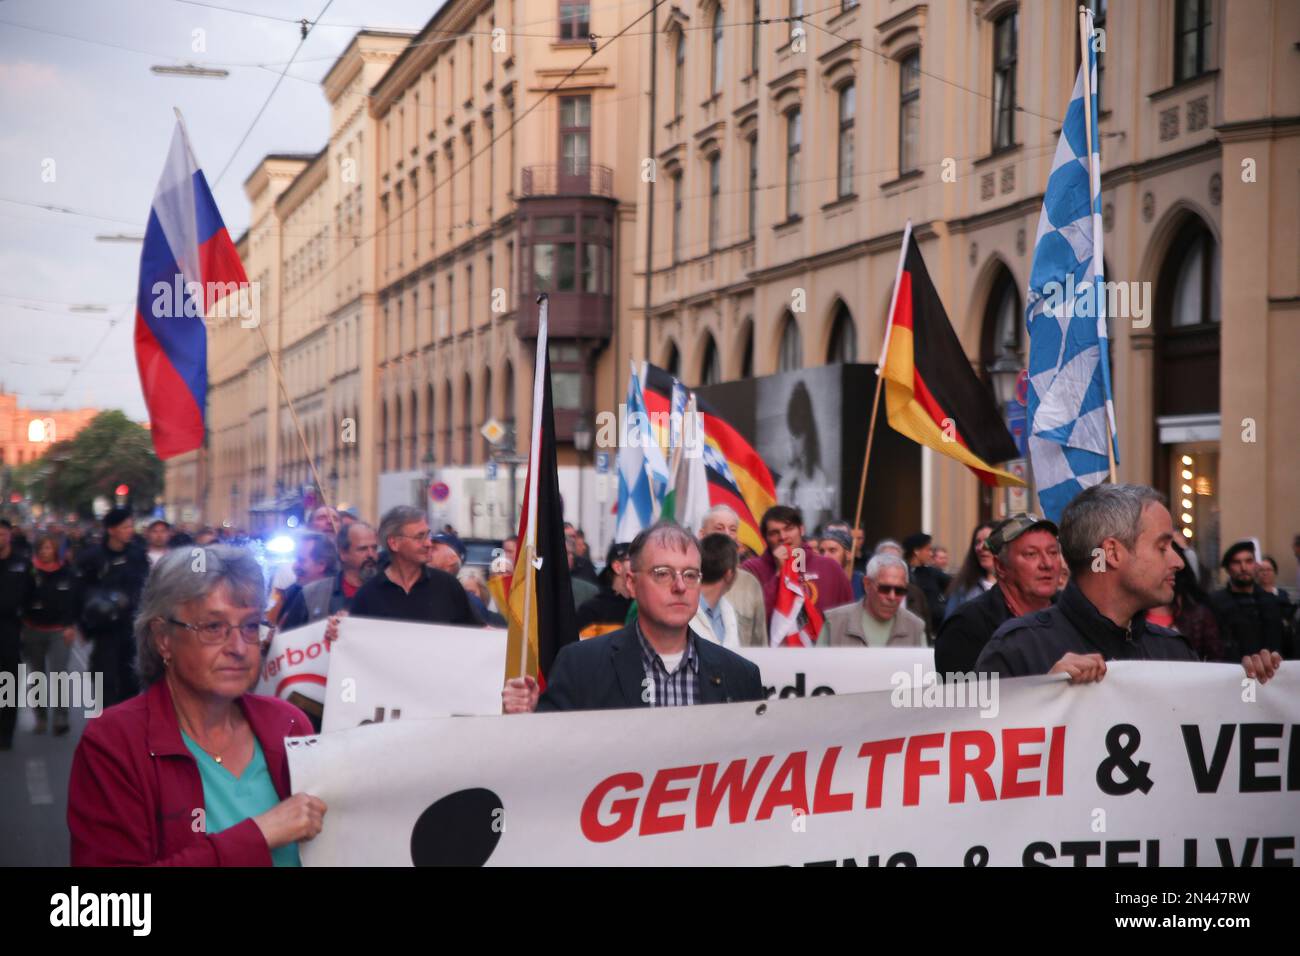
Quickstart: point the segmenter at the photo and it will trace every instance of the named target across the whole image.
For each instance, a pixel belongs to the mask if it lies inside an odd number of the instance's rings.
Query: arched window
[[[1158,415],[1178,415],[1219,412],[1220,342],[1220,278],[1219,251],[1213,235],[1201,219],[1189,215],[1173,241],[1159,277],[1156,296],[1157,330],[1156,410]]]
[[[786,312],[780,341],[777,371],[782,372],[796,370],[802,367],[802,346],[799,328],[791,312]]]
[[[466,465],[470,464],[472,460],[473,414],[473,392],[472,381],[468,373],[464,379],[462,414],[462,459],[461,464]]]
[[[381,470],[389,470],[388,457],[390,428],[389,417],[389,407],[386,399],[381,405],[381,433],[378,454]]]
[[[426,391],[424,449],[426,455],[433,455],[435,447],[435,391],[432,384],[427,384]]]
[[[981,348],[981,365],[986,375],[999,359],[1016,363],[1017,369],[1024,364],[1022,359],[1024,335],[1019,293],[1014,278],[1008,269],[1003,265],[995,279],[986,308],[982,329]]]
[[[722,9],[720,4],[714,8],[712,23],[711,70],[711,92],[715,94],[720,93],[722,88],[724,63],[723,50],[723,32]]]
[[[507,362],[504,369],[503,406],[504,421],[507,425],[515,420],[515,389],[513,367],[512,362]]]
[[[483,401],[483,419],[484,423],[493,418],[492,372],[490,367],[485,369],[482,387]],[[483,437],[483,455],[485,460],[490,457],[492,446],[487,439]]]
[[[409,420],[408,433],[408,467],[413,470],[418,467],[418,430],[419,426],[418,415],[418,400],[416,392],[413,388],[409,396],[408,413]]]
[[[676,36],[674,58],[674,104],[675,116],[679,117],[684,114],[685,84],[686,46],[684,31],[679,29]]]
[[[706,334],[699,382],[703,386],[717,384],[723,380],[722,375],[720,357],[712,334]]]
[[[752,319],[746,319],[741,341],[742,357],[740,375],[742,379],[753,378],[754,331]]]
[[[849,364],[857,361],[857,347],[856,330],[850,311],[841,300],[837,305],[833,320],[827,358],[829,364]]]
[[[666,369],[674,378],[680,378],[680,352],[675,342],[670,341],[666,362]]]
[[[453,433],[454,429],[453,406],[453,389],[449,380],[444,386],[443,419],[445,425],[443,432],[443,445],[442,464],[449,465],[453,463]]]
[[[393,470],[400,470],[402,466],[403,412],[401,396],[394,398],[394,422],[391,461]]]

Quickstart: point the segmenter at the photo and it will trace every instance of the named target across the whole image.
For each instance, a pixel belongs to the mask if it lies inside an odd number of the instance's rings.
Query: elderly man
[[[973,670],[980,653],[998,628],[1008,620],[1045,609],[1050,606],[1057,592],[1061,562],[1057,525],[1031,513],[1018,513],[996,524],[984,543],[993,556],[997,583],[978,597],[964,603],[942,623],[935,643],[935,667],[939,675],[967,673]]]
[[[704,536],[699,542],[701,557],[701,582],[699,608],[690,625],[697,635],[734,650],[740,647],[737,616],[727,596],[738,574],[738,548],[736,542],[723,533]]]
[[[826,613],[822,630],[817,641],[817,646],[845,647],[926,646],[924,625],[920,618],[903,608],[902,604],[907,594],[908,568],[901,558],[887,554],[876,554],[868,562],[864,576],[865,595],[862,602],[835,608]]]
[[[1010,677],[1055,673],[1066,673],[1073,684],[1103,680],[1108,660],[1196,661],[1198,657],[1184,636],[1144,620],[1147,609],[1168,605],[1173,600],[1175,574],[1184,564],[1173,545],[1174,528],[1162,495],[1147,486],[1099,484],[1082,491],[1063,511],[1060,532],[1062,549],[1071,570],[1071,580],[1053,607],[1009,621],[1000,627],[978,657],[976,669]],[[1265,650],[1242,658],[1247,676],[1265,683],[1282,663],[1279,654]]]
[[[431,545],[429,527],[423,510],[410,506],[397,506],[386,513],[380,525],[379,538],[392,557],[384,572],[374,576],[359,589],[353,601],[352,614],[356,616],[472,626],[479,626],[464,590],[456,578],[442,570],[427,567]]]
[[[626,581],[629,593],[638,601],[638,620],[619,631],[563,646],[547,676],[547,691],[539,699],[537,682],[531,677],[510,679],[502,692],[504,713],[671,706],[763,700],[764,691],[757,666],[712,641],[697,639],[689,625],[698,608],[701,578],[699,546],[691,535],[674,524],[660,523],[638,535],[631,544]]]
[[[463,543],[458,536],[445,532],[432,534],[431,541],[430,556],[427,562],[429,566],[443,571],[453,576],[457,576],[462,566],[466,553]]]
[[[741,566],[737,568],[737,572],[727,597],[736,614],[739,641],[741,646],[768,647],[767,614],[764,602],[762,585],[753,573]],[[700,539],[712,534],[725,534],[739,545],[739,517],[736,511],[727,505],[717,505],[706,512],[699,530]]]
[[[929,606],[924,592],[912,579],[909,572],[908,592],[902,607],[921,618],[924,624],[928,643],[933,644],[936,631]],[[870,554],[890,554],[902,559],[904,554],[903,545],[892,539],[881,539]],[[865,595],[865,562],[861,569],[852,575],[851,585],[855,600],[861,600]]]

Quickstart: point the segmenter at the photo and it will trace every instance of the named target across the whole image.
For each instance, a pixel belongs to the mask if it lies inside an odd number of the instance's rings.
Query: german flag
[[[563,523],[562,503],[559,489],[549,356],[547,348],[547,300],[541,295],[529,461],[518,531],[518,550],[509,593],[509,633],[506,666],[506,678],[532,675],[545,687],[545,675],[563,645],[578,640]]]
[[[723,504],[730,506],[739,515],[738,535],[741,543],[760,555],[767,547],[760,532],[759,521],[766,510],[776,503],[774,479],[762,458],[734,427],[719,415],[715,409],[697,396],[697,407],[704,420],[705,445],[704,454],[711,506]],[[668,371],[648,364],[644,380],[644,394],[647,411],[653,416],[670,414],[673,378]]]
[[[990,392],[973,371],[928,274],[918,246],[909,228],[905,233],[893,308],[890,317],[883,367],[888,421],[892,429],[969,467],[985,485],[1025,486],[1025,482],[991,464],[1020,457]]]

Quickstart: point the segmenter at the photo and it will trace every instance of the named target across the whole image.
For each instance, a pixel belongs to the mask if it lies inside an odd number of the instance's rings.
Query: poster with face
[[[827,375],[825,369],[807,369],[769,376],[758,391],[756,450],[762,455],[775,475],[777,502],[798,508],[803,514],[805,528],[810,531],[838,517],[841,453],[839,375]]]
[[[750,442],[772,472],[778,503],[799,507],[803,513],[806,534],[812,535],[823,523],[839,518],[853,521],[876,380],[874,366],[858,364],[833,364],[699,388],[698,394]],[[888,426],[883,400],[878,417],[861,523],[868,543],[887,537],[901,537],[919,528],[921,518],[920,447]]]

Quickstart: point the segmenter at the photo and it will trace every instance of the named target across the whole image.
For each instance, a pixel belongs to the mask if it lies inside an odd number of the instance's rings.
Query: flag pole
[[[857,530],[860,526],[864,501],[866,481],[877,418],[877,413],[884,381],[884,369],[892,327],[892,322],[907,250],[912,231],[912,224],[909,218],[905,223],[895,281],[886,320],[886,328],[882,342],[882,348],[876,371],[877,378],[861,475],[854,521],[853,530]],[[857,561],[857,535],[852,535],[850,568]]]
[[[1086,6],[1080,5],[1078,9],[1080,46],[1083,83],[1085,136],[1089,167],[1089,186],[1090,196],[1089,209],[1093,235],[1093,257],[1100,256],[1100,236],[1097,229],[1097,218],[1094,210],[1098,197],[1099,185],[1099,156],[1094,160],[1093,143],[1094,139],[1090,59],[1089,50],[1092,33],[1091,14]],[[1106,404],[1107,452],[1109,479],[1112,484],[1117,484],[1117,470],[1114,453],[1113,398],[1108,393],[1105,397]],[[1094,295],[1094,309],[1102,308],[1098,295]],[[1109,360],[1106,356],[1099,355],[1099,362],[1105,363]],[[1099,289],[1094,288],[1094,293],[1100,293]]]
[[[547,358],[548,322],[548,294],[542,293],[536,298],[539,305],[538,337],[535,361],[532,418],[532,433],[530,437],[530,459],[527,494],[529,527],[518,554],[531,563],[536,559],[536,537],[538,506],[538,489],[540,457],[541,422],[544,400],[543,389]],[[526,677],[528,672],[528,656],[537,568],[534,563],[531,574],[526,572],[522,624],[520,632],[521,649],[519,678]]]

